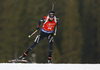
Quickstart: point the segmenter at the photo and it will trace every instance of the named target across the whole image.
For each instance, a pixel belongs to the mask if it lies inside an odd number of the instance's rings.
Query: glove
[[[36,31],[37,30],[41,29],[40,28],[40,25],[37,25]]]
[[[54,36],[56,36],[56,33],[54,33]]]
[[[41,27],[37,27],[36,30],[39,30],[40,28]]]

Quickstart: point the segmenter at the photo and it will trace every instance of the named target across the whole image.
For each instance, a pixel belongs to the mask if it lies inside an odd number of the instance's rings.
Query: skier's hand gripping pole
[[[35,30],[32,34],[27,37],[29,38],[35,34],[38,30]]]

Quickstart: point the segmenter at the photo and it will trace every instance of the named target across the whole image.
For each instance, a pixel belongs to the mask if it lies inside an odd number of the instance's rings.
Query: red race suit
[[[41,30],[46,33],[53,33],[55,25],[57,24],[56,19],[56,17],[54,17],[53,21],[49,21],[48,16],[43,17],[45,18],[45,22],[44,22]]]

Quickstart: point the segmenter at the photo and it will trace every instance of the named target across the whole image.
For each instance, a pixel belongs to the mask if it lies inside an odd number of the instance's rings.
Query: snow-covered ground
[[[31,64],[27,63],[0,63],[0,70],[100,70],[100,64],[33,64],[29,63]]]

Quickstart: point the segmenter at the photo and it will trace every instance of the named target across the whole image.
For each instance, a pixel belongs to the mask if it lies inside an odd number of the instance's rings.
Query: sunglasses
[[[54,18],[54,16],[49,16],[50,18]]]
[[[54,18],[54,15],[49,15],[50,18]]]

